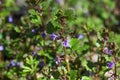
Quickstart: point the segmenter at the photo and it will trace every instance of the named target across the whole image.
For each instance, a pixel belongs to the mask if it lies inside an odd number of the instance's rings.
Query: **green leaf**
[[[50,21],[49,24],[48,22],[46,29],[47,27],[47,33],[51,34],[51,33],[55,32],[58,28],[51,23]]]
[[[101,14],[104,19],[107,19],[110,15],[108,12],[104,11],[103,10],[102,14]]]
[[[82,80],[94,80],[90,77],[86,76],[82,76]]]
[[[26,66],[22,66],[23,69],[30,72],[31,70],[31,68]]]
[[[28,11],[30,15],[29,17],[31,22],[32,23],[37,24],[35,25],[41,24],[41,19],[39,13],[33,9],[31,9]]]
[[[87,66],[90,70],[91,69],[96,66],[93,64],[95,63],[90,62],[92,61],[87,61]]]
[[[2,33],[1,35],[0,33],[0,39],[4,38],[3,37]]]
[[[10,7],[10,6],[15,4],[15,0],[6,0],[6,4],[4,4],[8,7]]]
[[[117,70],[117,74],[120,74],[120,70]]]
[[[21,32],[19,28],[16,26],[15,26],[14,30],[19,33]]]
[[[52,74],[55,79],[57,79],[61,76],[60,75],[59,71],[54,71]]]
[[[54,59],[47,53],[46,53],[42,50],[40,50],[38,54],[41,56],[44,56],[50,59]]]
[[[27,69],[23,70],[23,73],[27,73],[31,71],[29,70],[25,70]]]
[[[29,12],[27,13],[32,14],[36,14],[35,10],[33,9],[31,9],[27,11]]]
[[[40,16],[36,15],[30,15],[30,19],[32,23],[42,24],[41,23],[41,21]]]
[[[71,70],[70,73],[70,79],[72,80],[76,80],[77,72],[76,70]]]
[[[48,1],[44,1],[40,3],[43,9],[46,10],[49,8],[50,2],[53,0],[46,0]]]
[[[50,59],[54,59],[47,53],[46,53],[43,55]]]
[[[39,78],[36,80],[46,80],[48,79],[41,77],[43,78]]]
[[[74,50],[76,50],[80,48],[80,43],[79,39],[75,38],[72,38],[70,41],[71,48]]]
[[[74,18],[75,12],[74,14],[74,9],[69,9],[65,10],[65,15],[67,16],[68,20],[73,20]]]
[[[21,77],[17,80],[28,80],[26,78],[22,77]]]

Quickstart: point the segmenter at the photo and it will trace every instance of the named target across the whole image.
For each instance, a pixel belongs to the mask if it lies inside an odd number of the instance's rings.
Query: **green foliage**
[[[80,48],[80,43],[79,39],[76,39],[74,38],[70,40],[70,44],[72,49],[75,50],[81,49]]]
[[[33,9],[32,9],[28,11],[30,15],[30,17],[29,15],[31,23],[38,25],[42,24],[41,23],[41,21],[40,14],[38,12]]]
[[[34,60],[32,56],[28,56],[28,58],[26,58],[25,63],[22,67],[23,69],[23,74],[28,75],[26,74],[30,74],[34,75],[38,70],[37,65],[38,67],[39,60],[38,62],[35,58]]]
[[[3,80],[61,80],[94,80],[92,79],[101,80],[107,79],[111,76],[106,76],[106,73],[112,70],[114,72],[111,74],[115,76],[120,74],[119,70],[120,66],[119,61],[120,52],[119,51],[120,44],[119,25],[120,27],[118,15],[116,13],[117,9],[117,5],[115,5],[115,0],[4,0],[0,1],[0,58],[0,79]],[[115,64],[107,64],[111,62]]]
[[[70,79],[72,80],[76,80],[77,72],[76,70],[71,70],[70,75]]]

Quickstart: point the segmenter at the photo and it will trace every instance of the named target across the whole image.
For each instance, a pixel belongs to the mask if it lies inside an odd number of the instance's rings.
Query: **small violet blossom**
[[[31,55],[36,56],[37,54],[37,52],[35,51],[31,53],[33,54]]]
[[[0,51],[3,51],[4,50],[4,46],[2,45],[0,45]]]
[[[44,65],[44,61],[41,61],[39,64],[40,67],[43,67]]]
[[[34,29],[32,29],[31,32],[34,33],[37,31]]]
[[[109,55],[113,54],[112,53],[112,50],[108,49],[108,47],[105,47],[103,51],[105,51],[103,52]]]
[[[0,4],[2,4],[2,1],[0,1]]]
[[[46,33],[44,32],[41,34],[42,38],[45,38],[46,37]]]
[[[84,35],[83,34],[79,34],[78,37],[78,39],[83,39],[84,37]]]
[[[10,23],[13,22],[13,17],[10,15],[8,18],[8,20]]]
[[[111,68],[115,65],[114,62],[108,62],[107,65],[108,68]]]
[[[61,0],[57,0],[55,1],[59,3],[60,1]]]
[[[65,0],[57,0],[55,1],[61,5],[59,6],[63,6],[65,4]]]
[[[16,67],[16,63],[12,60],[10,63],[10,65],[14,67],[15,65]]]
[[[69,41],[65,39],[63,42],[63,46],[66,47],[70,47]]]
[[[58,36],[53,33],[50,35],[50,38],[53,40],[55,40]]]

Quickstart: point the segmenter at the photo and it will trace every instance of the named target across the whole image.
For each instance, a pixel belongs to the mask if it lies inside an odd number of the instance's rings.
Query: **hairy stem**
[[[65,58],[67,69],[68,74],[70,74],[70,70],[69,59],[66,53],[66,47],[63,47],[64,52],[65,54]],[[68,80],[70,80],[70,76],[68,76]]]
[[[33,78],[34,76],[34,80],[37,80],[37,76],[35,71]]]

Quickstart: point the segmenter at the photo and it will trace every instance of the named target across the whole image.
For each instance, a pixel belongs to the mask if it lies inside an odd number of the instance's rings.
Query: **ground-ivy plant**
[[[120,63],[119,59],[120,53],[120,42],[119,27],[115,28],[113,27],[120,26],[118,16],[114,12],[117,6],[115,0],[0,0],[0,80],[119,80],[120,76]]]

